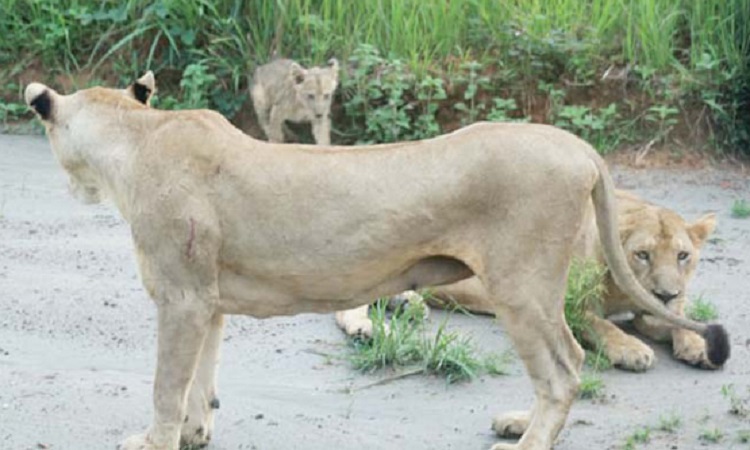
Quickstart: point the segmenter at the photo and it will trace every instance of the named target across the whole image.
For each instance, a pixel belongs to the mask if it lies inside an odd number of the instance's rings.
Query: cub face
[[[622,234],[623,246],[630,265],[639,281],[645,289],[666,304],[678,299],[683,299],[687,283],[692,277],[699,259],[700,250],[706,239],[714,230],[716,223],[715,214],[705,215],[693,223],[689,223],[674,212],[647,204],[641,211],[631,211],[628,215],[628,220],[633,224],[639,224],[631,229],[627,226],[620,228],[625,230]]]
[[[155,83],[153,73],[149,71],[125,89],[94,88],[80,91],[70,95],[61,95],[48,86],[38,83],[30,83],[25,90],[25,101],[41,120],[45,127],[53,153],[68,174],[70,193],[84,203],[97,203],[101,201],[101,187],[99,181],[93,174],[84,155],[97,149],[85,148],[90,139],[81,139],[74,130],[87,130],[87,133],[100,133],[104,138],[109,130],[102,129],[95,111],[87,111],[87,96],[91,95],[110,96],[129,102],[148,106],[155,91]]]
[[[338,62],[334,57],[328,61],[328,65],[324,67],[313,67],[306,70],[296,63],[293,63],[290,68],[290,74],[296,94],[297,101],[305,107],[309,113],[311,120],[323,120],[329,118],[333,94],[338,84],[338,73],[339,67]]]

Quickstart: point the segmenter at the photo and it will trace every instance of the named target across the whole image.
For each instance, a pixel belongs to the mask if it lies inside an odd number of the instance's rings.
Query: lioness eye
[[[646,251],[638,251],[634,253],[637,259],[644,261],[648,261],[649,259],[649,253]]]
[[[685,251],[682,251],[678,253],[678,260],[680,261],[684,261],[688,259],[690,255],[689,253]]]
[[[324,99],[328,100],[330,98],[330,94],[324,94]]]

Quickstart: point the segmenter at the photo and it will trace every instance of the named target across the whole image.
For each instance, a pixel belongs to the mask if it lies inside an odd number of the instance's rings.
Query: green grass
[[[724,432],[720,429],[716,427],[710,429],[705,429],[700,432],[699,437],[700,440],[709,443],[718,443],[722,441],[724,437]]]
[[[676,413],[672,413],[672,414],[668,416],[664,416],[660,417],[658,426],[657,430],[669,433],[673,433],[677,431],[682,425],[682,421],[680,417]]]
[[[642,427],[633,432],[627,439],[623,447],[624,450],[631,450],[635,449],[638,444],[649,443],[651,436],[651,429],[648,427]]]
[[[566,320],[574,336],[579,342],[583,342],[585,337],[593,334],[590,323],[586,316],[588,311],[597,311],[601,310],[602,299],[605,291],[604,282],[606,271],[605,267],[593,261],[586,261],[574,260],[571,264],[567,284],[565,299],[565,314]]]
[[[578,395],[580,399],[589,399],[587,400],[599,399],[603,397],[604,393],[605,384],[598,372],[594,371],[584,371],[581,375],[580,380],[579,393]]]
[[[737,218],[745,218],[750,217],[750,203],[743,199],[739,199],[734,201],[731,212],[732,217]]]
[[[737,441],[740,443],[750,443],[750,430],[741,430],[737,432]]]
[[[350,340],[353,351],[349,357],[355,369],[365,372],[371,372],[390,367],[400,367],[415,368],[425,373],[444,377],[448,383],[452,383],[471,380],[479,374],[500,375],[507,374],[511,357],[511,353],[480,355],[471,338],[449,330],[447,326],[451,313],[448,313],[433,335],[429,333],[424,322],[425,307],[419,304],[409,303],[403,309],[400,305],[388,318],[387,299],[381,299],[370,308],[370,316],[373,322],[373,335],[371,339],[354,338]]]
[[[692,301],[688,306],[687,310],[687,314],[691,319],[702,322],[709,322],[718,318],[718,312],[716,306],[711,302],[705,299],[701,296]]]
[[[742,418],[746,418],[750,416],[750,396],[744,398],[737,393],[733,384],[729,384],[721,386],[721,395],[730,402],[729,413]],[[748,388],[748,393],[750,393],[750,388]]]

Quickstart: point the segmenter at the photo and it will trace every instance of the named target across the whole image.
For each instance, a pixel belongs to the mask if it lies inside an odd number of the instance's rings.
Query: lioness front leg
[[[214,421],[214,410],[219,408],[219,401],[217,397],[216,380],[216,373],[218,366],[224,321],[223,315],[216,313],[213,317],[210,324],[210,329],[206,337],[196,371],[195,378],[192,383],[188,396],[186,417],[181,432],[181,446],[201,447],[207,445],[213,435]]]
[[[154,417],[152,425],[145,434],[131,436],[119,446],[119,450],[175,450],[179,449],[180,435],[185,417],[186,398],[208,330],[213,311],[209,310],[209,300],[201,297],[197,293],[184,290],[176,290],[169,295],[170,299],[159,303],[158,310],[158,337],[157,366],[154,387]]]
[[[593,313],[589,312],[587,318],[592,328],[594,336],[586,336],[586,340],[593,347],[600,346],[613,365],[632,371],[644,371],[652,367],[656,359],[654,352],[650,347],[638,339],[626,333],[610,321],[600,317]]]

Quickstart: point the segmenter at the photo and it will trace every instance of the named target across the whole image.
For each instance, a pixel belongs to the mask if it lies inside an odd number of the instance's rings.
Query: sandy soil
[[[37,449],[74,450],[113,449],[122,438],[147,426],[151,417],[151,383],[154,366],[155,310],[138,280],[127,227],[111,205],[83,206],[67,194],[64,175],[50,153],[45,138],[0,136],[0,449],[14,450]],[[212,450],[301,448],[312,449],[488,449],[496,440],[489,429],[491,416],[504,410],[528,408],[532,397],[530,385],[518,361],[513,362],[510,376],[484,377],[463,385],[447,386],[443,380],[420,376],[367,387],[387,374],[363,375],[353,372],[345,362],[321,354],[344,355],[344,340],[330,315],[302,315],[264,320],[233,316],[228,323],[219,380],[221,404]],[[750,180],[739,173],[714,169],[687,171],[615,169],[618,184],[693,219],[707,211],[717,211],[720,227],[706,250],[691,291],[713,301],[731,334],[733,357],[722,371],[710,372],[689,368],[671,359],[667,348],[659,346],[657,367],[643,375],[612,370],[605,373],[606,400],[577,402],[555,448],[559,450],[618,449],[639,426],[658,426],[660,416],[676,413],[684,423],[676,434],[652,433],[652,440],[638,449],[750,448],[750,444],[737,444],[737,431],[750,428],[750,424],[728,414],[728,402],[720,394],[721,386],[733,383],[744,395],[750,381],[750,221],[730,218],[731,202],[740,196],[750,200]],[[502,351],[510,344],[492,318],[454,317],[451,326],[473,336],[483,351]],[[717,426],[726,436],[720,444],[703,444],[698,434]]]

